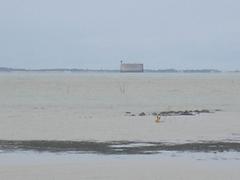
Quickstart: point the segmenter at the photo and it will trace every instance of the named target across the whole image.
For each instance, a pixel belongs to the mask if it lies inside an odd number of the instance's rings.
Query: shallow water
[[[224,73],[220,74],[162,74],[146,73],[140,74],[102,73],[4,73],[0,75],[0,139],[21,140],[95,140],[99,141],[118,140],[174,141],[174,142],[191,140],[218,139],[232,138],[232,134],[238,134],[240,125],[238,120],[240,109],[240,75]],[[222,112],[206,115],[202,115],[191,117],[163,117],[160,124],[155,124],[155,116],[147,115],[153,112],[188,110],[195,110],[207,109],[212,110],[221,108]],[[126,116],[125,111],[137,115],[142,112],[146,112],[147,116]]]
[[[0,152],[0,166],[17,165],[32,165],[49,164],[68,163],[87,162],[91,162],[103,160],[118,160],[122,161],[141,160],[151,160],[172,161],[170,160],[179,161],[200,161],[212,163],[225,163],[229,164],[231,163],[240,165],[240,152],[232,152],[210,153],[197,152],[193,153],[186,152],[166,151],[162,151],[157,154],[147,155],[103,155],[83,153],[70,152],[66,153],[52,153],[44,152],[40,153],[31,151],[16,151],[14,152]]]

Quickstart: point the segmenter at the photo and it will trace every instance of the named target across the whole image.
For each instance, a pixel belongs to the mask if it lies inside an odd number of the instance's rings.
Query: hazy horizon
[[[6,69],[13,70],[23,70],[30,71],[53,70],[75,70],[92,71],[119,71],[120,69],[120,67],[113,69],[98,68],[94,69],[88,68],[74,68],[76,67],[70,68],[59,67],[53,68],[27,68],[21,67],[17,68],[11,67],[0,67],[0,71]],[[215,69],[211,68],[197,69],[184,69],[166,68],[157,68],[153,69],[149,68],[144,68],[144,71],[170,71],[175,70],[179,72],[184,71],[203,71],[210,70],[224,72],[231,72],[235,71],[237,72],[240,70],[236,69],[228,70]]]
[[[143,63],[146,69],[206,69],[235,70],[240,69],[240,12],[239,10],[240,2],[236,0],[208,0],[196,1],[184,0],[180,1],[176,0],[161,1],[153,0],[146,1],[140,0],[130,0],[114,1],[106,0],[98,1],[94,0],[88,1],[68,0],[70,1],[58,0],[46,0],[38,1],[26,0],[22,1],[18,0],[0,1],[0,67],[22,68],[33,69],[66,68],[93,69],[119,69],[120,60],[131,63]]]

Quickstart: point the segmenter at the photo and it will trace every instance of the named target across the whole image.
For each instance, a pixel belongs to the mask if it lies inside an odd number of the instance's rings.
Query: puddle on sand
[[[132,143],[128,144],[122,144],[114,145],[110,145],[110,147],[115,148],[126,148],[137,147],[141,147],[154,146],[154,144],[148,143]]]

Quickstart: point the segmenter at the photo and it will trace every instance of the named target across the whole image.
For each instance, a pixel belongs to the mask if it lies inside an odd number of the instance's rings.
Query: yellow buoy
[[[161,116],[159,115],[157,115],[155,122],[158,123],[160,123]]]

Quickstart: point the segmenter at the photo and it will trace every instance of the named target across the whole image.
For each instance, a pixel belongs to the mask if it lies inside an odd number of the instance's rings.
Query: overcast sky
[[[146,68],[159,69],[171,68],[186,69],[214,68],[224,70],[231,70],[240,69],[240,0],[0,0],[0,66],[20,68],[63,68],[118,69],[120,60],[127,62],[137,62],[144,63]]]

